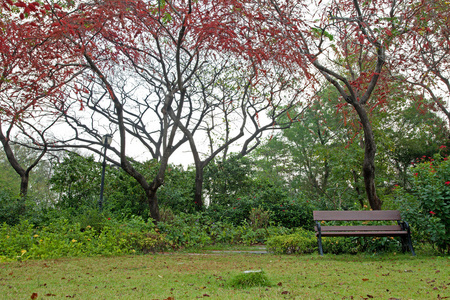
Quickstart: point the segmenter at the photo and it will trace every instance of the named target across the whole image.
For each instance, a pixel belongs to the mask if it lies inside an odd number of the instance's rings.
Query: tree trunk
[[[156,223],[160,221],[160,216],[158,204],[157,193],[157,188],[156,190],[152,190],[148,189],[149,190],[146,190],[147,201],[149,208],[150,212],[150,216],[154,221],[154,223]]]
[[[28,187],[29,179],[29,174],[28,172],[24,172],[24,173],[19,176],[21,176],[20,191],[20,196],[24,198],[27,196]]]
[[[364,146],[365,152],[363,166],[363,174],[366,192],[371,209],[376,210],[381,210],[382,202],[378,197],[376,193],[375,182],[375,162],[376,146],[371,124],[364,106],[358,103],[354,103],[353,105],[357,112],[360,118],[361,123],[363,127],[364,133]]]
[[[196,167],[195,187],[194,201],[195,205],[197,211],[201,211],[204,209],[203,196],[202,198],[203,184],[203,174],[204,168],[203,166],[200,166]]]
[[[19,163],[16,158],[9,142],[9,134],[10,130],[8,130],[8,132],[5,137],[3,133],[2,128],[0,123],[0,142],[1,142],[7,158],[10,164],[16,172],[20,177],[21,178],[20,191],[20,196],[24,198],[26,196],[28,188],[29,174]]]

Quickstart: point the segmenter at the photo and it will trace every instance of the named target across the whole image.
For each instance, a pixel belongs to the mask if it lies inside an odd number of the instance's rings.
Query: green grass
[[[300,256],[274,255],[270,254],[224,253],[206,251],[202,253],[183,253],[117,257],[73,258],[4,263],[0,264],[0,299],[30,299],[35,292],[38,299],[152,299],[261,299],[363,299],[367,298],[384,299],[435,299],[450,297],[450,257],[422,256],[413,257],[409,254],[389,254],[377,256],[361,255],[326,255],[322,258],[316,254]],[[269,287],[235,288],[227,283],[245,270],[264,270],[264,271],[270,281],[275,284]]]

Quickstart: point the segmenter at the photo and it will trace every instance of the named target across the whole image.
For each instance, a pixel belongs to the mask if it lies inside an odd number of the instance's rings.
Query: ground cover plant
[[[157,226],[151,221],[145,221],[140,217],[131,217],[123,220],[107,217],[96,212],[92,212],[73,220],[58,218],[45,225],[37,226],[26,220],[22,220],[16,225],[0,224],[0,262],[11,261],[22,261],[30,259],[43,259],[69,257],[111,256],[129,254],[145,254],[151,252],[173,251],[183,249],[201,248],[206,246],[217,245],[252,245],[264,243],[268,237],[288,234],[293,230],[280,226],[270,226],[266,228],[255,228],[246,222],[241,225],[236,226],[228,222],[215,221],[207,216],[200,214],[182,214],[164,222],[159,222]]]
[[[449,257],[420,255],[412,257],[408,254],[396,254],[371,256],[367,255],[326,255],[322,258],[316,254],[297,256],[290,255],[252,254],[237,252],[232,253],[204,251],[203,253],[190,253],[135,255],[118,257],[70,258],[1,263],[0,268],[0,292],[3,299],[61,299],[69,298],[88,299],[225,299],[256,299],[260,298],[273,299],[443,299],[450,296],[450,262]],[[263,270],[273,285],[242,288],[232,287],[229,282],[245,270]]]

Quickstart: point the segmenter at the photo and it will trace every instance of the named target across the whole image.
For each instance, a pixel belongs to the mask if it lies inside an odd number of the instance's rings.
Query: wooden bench
[[[314,220],[316,224],[315,229],[318,242],[319,254],[323,256],[322,237],[327,236],[332,236],[336,237],[343,236],[363,236],[389,237],[400,236],[402,241],[403,251],[405,251],[408,247],[414,257],[416,255],[413,248],[411,240],[410,228],[407,222],[401,220],[401,216],[399,211],[391,210],[378,210],[376,211],[314,211],[313,214]],[[326,221],[396,221],[397,224],[391,225],[368,225],[348,226],[344,225],[334,226],[323,226],[322,222]]]

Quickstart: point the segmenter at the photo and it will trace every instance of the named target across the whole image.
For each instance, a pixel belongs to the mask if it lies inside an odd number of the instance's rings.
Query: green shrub
[[[447,158],[443,158],[439,155],[435,155],[434,159],[423,157],[411,169],[412,174],[411,178],[412,184],[410,191],[400,187],[395,187],[394,192],[398,205],[404,217],[410,224],[413,229],[413,237],[417,237],[427,240],[437,247],[440,251],[450,253],[450,162]]]
[[[264,193],[264,198],[260,198],[256,195],[237,198],[230,206],[212,205],[206,210],[206,214],[214,220],[219,221],[226,221],[238,226],[244,222],[248,222],[254,226],[256,217],[261,219],[257,220],[261,223],[255,226],[266,226],[263,224],[274,224],[285,227],[290,228],[302,227],[306,229],[313,229],[313,221],[312,214],[313,208],[307,200],[299,199],[286,199],[278,201],[273,200],[269,202],[264,201],[268,196]],[[266,221],[269,215],[268,222]]]
[[[20,219],[20,215],[21,217],[25,211],[25,204],[23,199],[15,197],[9,192],[4,190],[0,190],[0,223],[6,223],[12,225],[19,223]]]
[[[33,244],[34,240],[34,234],[33,225],[26,220],[24,220],[19,223],[11,226],[5,223],[2,224],[0,228],[0,257],[4,260],[21,260],[29,256],[24,254],[26,254]]]
[[[313,208],[308,201],[301,199],[295,199],[291,200],[288,200],[278,203],[265,206],[264,207],[272,212],[271,221],[281,226],[289,228],[296,228],[300,227],[308,230],[313,228]]]
[[[0,259],[5,260],[12,260],[41,259],[65,257],[80,257],[101,255],[106,256],[171,250],[177,247],[173,242],[167,239],[165,235],[158,232],[152,222],[145,222],[139,217],[134,217],[125,222],[120,222],[107,217],[99,230],[92,225],[82,226],[78,223],[71,223],[66,219],[58,219],[45,226],[37,228],[27,221],[23,221],[13,227],[4,223],[0,229]]]
[[[211,222],[208,218],[200,213],[188,214],[184,213],[180,213],[170,222],[159,222],[157,226],[161,233],[166,235],[168,240],[169,239],[175,244],[185,247],[199,247],[207,245],[211,243],[211,236],[205,229],[205,225]]]
[[[361,250],[358,243],[359,238],[343,237],[322,237],[322,245],[324,253],[337,254],[355,254]]]
[[[267,239],[266,246],[268,251],[272,252],[276,254],[306,254],[311,253],[317,250],[317,240],[313,232],[307,231],[302,229],[298,229],[295,233],[287,235],[274,236]]]
[[[399,251],[401,243],[398,239],[387,237],[322,237],[322,245],[324,253],[337,254],[355,254],[359,252],[377,253],[386,252]],[[305,230],[300,228],[296,230],[293,234],[274,236],[268,237],[266,244],[268,251],[278,254],[307,254],[312,253],[318,250],[318,243],[314,232]]]
[[[260,206],[257,208],[252,208],[249,215],[249,219],[252,229],[254,230],[262,228],[266,228],[270,225],[269,224],[271,213],[269,210],[265,210]]]

